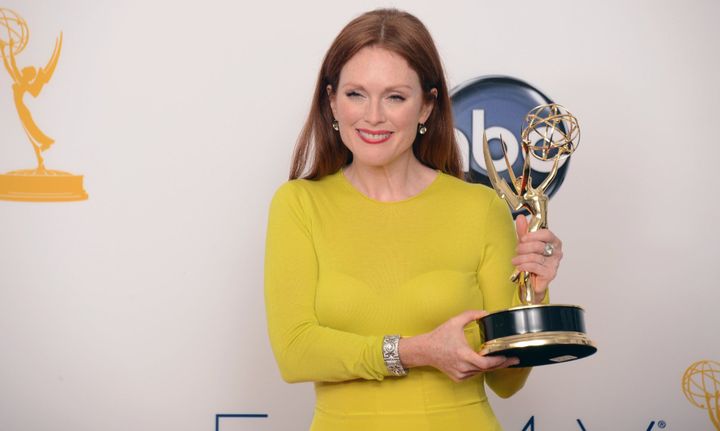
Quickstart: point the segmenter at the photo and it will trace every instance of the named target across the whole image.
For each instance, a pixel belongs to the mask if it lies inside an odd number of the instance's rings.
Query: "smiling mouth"
[[[393,132],[387,131],[375,131],[363,129],[356,129],[360,138],[366,143],[371,144],[379,144],[385,142],[390,139]]]

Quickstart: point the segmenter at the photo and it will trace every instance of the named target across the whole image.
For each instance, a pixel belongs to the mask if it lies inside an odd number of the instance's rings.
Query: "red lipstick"
[[[393,132],[385,130],[356,129],[359,137],[364,142],[370,144],[380,144],[385,142],[389,140]]]

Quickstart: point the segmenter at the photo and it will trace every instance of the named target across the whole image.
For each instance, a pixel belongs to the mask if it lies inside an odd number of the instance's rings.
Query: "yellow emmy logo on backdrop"
[[[708,360],[702,360],[692,364],[685,372],[682,379],[682,387],[685,397],[695,406],[707,410],[711,422],[716,430],[720,431],[720,362]]]
[[[26,22],[20,15],[8,9],[0,8],[0,52],[4,66],[12,81],[12,91],[15,105],[23,128],[35,152],[37,160],[37,168],[16,170],[0,175],[0,199],[18,201],[66,201],[85,200],[88,196],[83,187],[83,176],[56,170],[46,169],[42,155],[55,141],[44,133],[37,125],[24,101],[24,96],[28,93],[34,97],[38,96],[46,83],[51,79],[59,59],[62,46],[62,32],[57,39],[54,50],[46,66],[37,68],[33,66],[18,67],[16,58],[27,46],[29,38],[29,30]]]

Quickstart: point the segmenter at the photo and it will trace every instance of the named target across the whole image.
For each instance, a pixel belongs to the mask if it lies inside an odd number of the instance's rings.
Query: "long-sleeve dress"
[[[449,318],[469,309],[500,310],[517,304],[516,286],[509,281],[516,241],[512,218],[506,205],[490,188],[465,182],[442,173],[420,194],[399,202],[380,202],[364,196],[339,172],[317,180],[292,180],[280,186],[271,203],[267,236],[265,270],[265,294],[270,341],[283,378],[289,382],[313,381],[316,389],[316,406],[311,431],[344,431],[401,430],[424,431],[455,430],[501,430],[485,395],[485,383],[502,397],[510,396],[524,385],[529,369],[508,369],[482,374],[457,384],[433,367],[413,367],[406,377],[390,377],[380,352],[384,335],[412,336],[429,332]],[[477,323],[466,326],[465,334],[472,348],[478,349],[481,341]]]

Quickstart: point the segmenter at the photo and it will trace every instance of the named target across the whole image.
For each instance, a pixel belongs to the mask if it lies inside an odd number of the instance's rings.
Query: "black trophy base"
[[[593,354],[598,350],[585,333],[584,311],[581,307],[573,305],[533,305],[513,308],[489,314],[478,320],[485,343],[481,348],[482,355],[516,357],[521,361],[513,367],[518,368],[562,363],[583,358]]]

